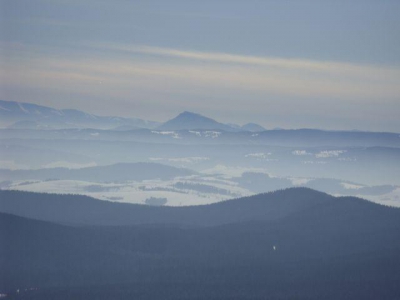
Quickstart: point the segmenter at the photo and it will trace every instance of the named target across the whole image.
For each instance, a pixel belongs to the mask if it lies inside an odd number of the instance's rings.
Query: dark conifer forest
[[[111,203],[74,195],[56,195],[1,191],[0,235],[2,240],[1,253],[1,289],[10,294],[11,299],[156,299],[267,299],[303,299],[398,299],[400,295],[399,281],[400,267],[400,210],[372,203],[353,197],[334,197],[309,189],[300,188],[285,190],[203,206],[177,208]]]

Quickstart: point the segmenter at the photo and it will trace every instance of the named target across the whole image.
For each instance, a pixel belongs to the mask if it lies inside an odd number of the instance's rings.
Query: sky
[[[101,115],[112,115],[165,121],[184,111],[193,111],[224,122],[243,124],[249,122],[256,122],[268,128],[311,128],[400,132],[400,0],[311,1],[303,0],[246,1],[134,0],[30,0],[0,0],[0,99],[5,100],[27,102],[59,108],[74,108]]]

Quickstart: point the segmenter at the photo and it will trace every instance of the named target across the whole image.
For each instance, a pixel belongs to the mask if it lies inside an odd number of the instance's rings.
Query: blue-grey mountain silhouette
[[[28,103],[8,101],[0,100],[0,125],[8,125],[12,128],[29,129],[48,129],[71,128],[88,128],[111,129],[121,126],[133,126],[137,128],[152,128],[158,125],[158,122],[146,121],[140,119],[116,117],[104,116],[99,116],[74,109],[63,109],[61,110],[49,107]]]
[[[261,132],[266,130],[265,128],[258,124],[254,123],[248,123],[242,126],[241,125],[241,129],[245,131],[256,132]]]
[[[201,115],[196,113],[185,111],[174,118],[164,123],[157,128],[160,130],[210,130],[237,131],[237,129],[225,124],[220,123],[210,118]]]

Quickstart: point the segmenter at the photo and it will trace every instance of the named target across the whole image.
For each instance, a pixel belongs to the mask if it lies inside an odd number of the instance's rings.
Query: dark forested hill
[[[179,224],[187,226],[210,226],[238,222],[261,220],[262,221],[272,221],[304,210],[308,210],[316,206],[331,205],[340,205],[348,202],[352,205],[360,204],[359,213],[372,207],[376,210],[392,211],[391,209],[356,198],[336,198],[327,194],[304,188],[293,188],[285,190],[232,200],[209,205],[181,207],[154,207],[142,205],[110,202],[79,195],[67,195],[45,194],[27,192],[0,190],[0,212],[8,213],[30,218],[65,224],[92,225],[124,225],[147,224]]]
[[[0,293],[9,293],[11,299],[264,299],[346,299],[400,299],[400,238],[400,210],[382,206],[355,198],[336,198],[307,189],[291,189],[202,207],[182,208],[155,208],[132,205],[131,210],[138,210],[136,223],[152,223],[147,225],[123,226],[67,226],[0,213],[0,236],[2,243],[0,249]],[[97,202],[107,205],[108,210],[117,204],[78,197],[75,202]],[[40,194],[33,194],[31,201],[41,206],[38,201]],[[183,226],[178,224],[204,225],[208,222],[207,227]],[[113,219],[115,215],[102,215],[106,219]],[[147,217],[146,221],[137,217],[142,214]],[[96,213],[96,205],[89,208]],[[158,224],[168,222],[176,225]],[[129,206],[122,206],[126,212]]]

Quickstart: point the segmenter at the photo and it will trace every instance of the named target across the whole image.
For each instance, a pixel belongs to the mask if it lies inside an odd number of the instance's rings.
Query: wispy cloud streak
[[[28,55],[18,46],[8,60],[0,63],[4,72],[0,73],[0,96],[5,99],[24,101],[19,95],[41,99],[47,95],[57,95],[57,98],[70,99],[73,92],[77,99],[116,99],[124,103],[140,103],[144,106],[144,99],[148,99],[149,111],[156,106],[176,112],[180,110],[190,108],[196,111],[196,107],[233,112],[239,110],[255,114],[268,113],[287,117],[301,110],[304,113],[322,116],[333,114],[351,119],[380,120],[396,123],[400,107],[400,71],[395,68],[380,66],[306,60],[249,56],[224,53],[212,53],[144,46],[114,45],[92,45],[85,49],[85,55],[68,54],[61,56],[44,54],[37,49]],[[121,107],[110,104],[110,107]],[[83,103],[81,109],[85,109]]]
[[[400,69],[385,66],[356,64],[346,62],[324,61],[300,59],[293,59],[274,57],[253,56],[214,52],[209,52],[189,51],[177,49],[137,45],[124,45],[102,44],[96,46],[106,49],[142,54],[202,61],[218,63],[251,65],[269,68],[281,68],[286,69],[319,72],[342,74],[358,76],[378,78],[396,76],[400,76]]]

